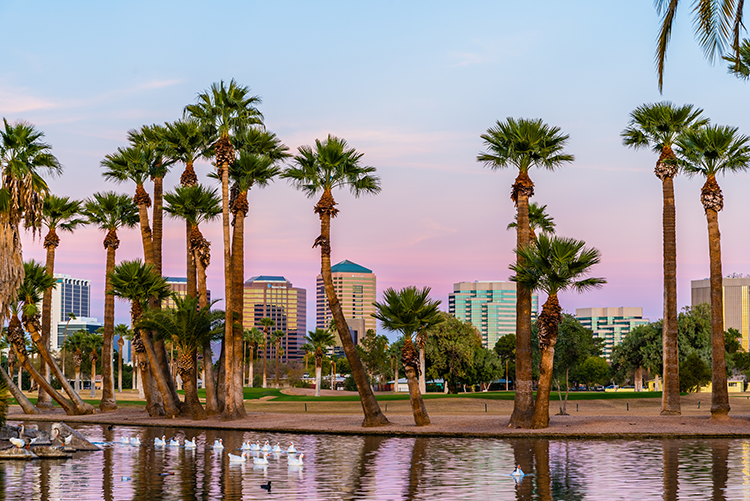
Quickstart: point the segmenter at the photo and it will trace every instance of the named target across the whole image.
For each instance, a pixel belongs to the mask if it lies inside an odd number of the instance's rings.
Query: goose
[[[164,436],[161,437],[163,438],[156,437],[154,440],[154,446],[157,447],[162,447],[166,445],[166,437]]]
[[[140,436],[139,434],[135,437],[130,439],[130,444],[133,446],[140,446],[141,444],[140,440]],[[70,437],[72,438],[72,434]]]
[[[266,452],[267,452],[271,451],[271,447],[269,443],[269,441],[265,441],[265,443],[263,447],[262,446],[261,451]]]
[[[26,444],[24,440],[19,438],[10,438],[9,440],[15,447],[20,449],[24,447],[25,447]]]
[[[282,450],[279,443],[278,443],[273,447],[272,452],[276,454],[283,452],[282,451]]]
[[[239,455],[235,455],[230,453],[228,455],[230,464],[231,463],[244,463],[246,462],[248,457],[249,457],[247,452],[243,452],[243,453]]]
[[[71,434],[66,437],[65,438],[63,441],[65,446],[67,446],[71,444],[73,436],[72,432]],[[138,445],[140,445],[140,441],[138,441]],[[132,444],[132,439],[131,442]]]
[[[288,457],[288,465],[291,466],[301,466],[305,463],[303,463],[303,459],[306,455],[302,454],[298,457]]]
[[[251,450],[251,442],[248,440],[247,442],[243,442],[241,448],[239,449],[244,451],[247,450]]]
[[[223,449],[224,447],[222,439],[218,439],[214,441],[213,448],[215,449]]]
[[[180,445],[179,439],[171,438],[169,442],[169,446],[172,447],[179,447]]]
[[[184,447],[187,449],[194,449],[197,447],[195,438],[194,436],[192,441],[186,439],[184,443]]]
[[[253,460],[254,465],[268,465],[269,463],[267,458],[268,454],[267,452],[263,454],[263,457],[254,457]]]
[[[286,452],[289,454],[295,454],[297,451],[295,447],[293,442],[290,442],[290,445]]]
[[[59,429],[57,428],[53,428],[51,433],[50,436],[50,441],[53,442],[58,438],[59,434]]]
[[[262,484],[260,485],[261,489],[269,491],[270,494],[271,488],[271,481],[268,481],[267,484]]]
[[[260,451],[261,449],[261,447],[259,441],[255,441],[257,442],[253,444],[250,444],[250,450],[255,451]]]
[[[124,436],[120,439],[120,443],[124,445],[130,445],[130,438],[126,436]],[[59,432],[58,433],[59,435]]]

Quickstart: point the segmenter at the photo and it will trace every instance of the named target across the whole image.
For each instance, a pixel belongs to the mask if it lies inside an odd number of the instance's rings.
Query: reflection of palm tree
[[[665,501],[675,501],[679,498],[677,494],[679,487],[680,441],[677,439],[667,438],[662,440],[663,470],[663,489]]]
[[[712,497],[713,500],[725,500],[728,477],[728,467],[729,443],[727,439],[715,439],[711,441],[712,466],[711,475],[713,480]]]
[[[421,437],[415,437],[411,457],[409,472],[409,480],[408,487],[405,499],[410,501],[418,498],[419,487],[423,478],[426,462],[426,450],[428,443],[428,439]]]

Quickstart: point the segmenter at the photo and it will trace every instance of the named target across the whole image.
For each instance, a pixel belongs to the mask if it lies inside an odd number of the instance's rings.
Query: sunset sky
[[[601,291],[561,296],[564,310],[594,306],[640,306],[652,321],[662,316],[661,237],[661,183],[652,173],[656,155],[623,148],[619,135],[634,107],[663,99],[702,107],[714,123],[738,126],[743,134],[750,134],[750,84],[729,75],[723,63],[709,64],[694,40],[688,3],[681,6],[668,56],[663,96],[658,93],[653,55],[659,20],[651,1],[506,2],[204,2],[7,2],[0,4],[4,46],[0,77],[0,114],[10,121],[25,120],[41,129],[66,171],[49,183],[54,193],[80,198],[108,189],[133,194],[134,184],[113,185],[102,180],[100,160],[126,143],[127,130],[180,118],[183,107],[214,82],[234,78],[261,97],[266,126],[293,150],[330,133],[345,138],[382,177],[382,194],[355,199],[347,192],[334,193],[342,211],[332,224],[334,263],[347,258],[375,271],[379,288],[428,285],[445,306],[454,281],[507,280],[516,236],[505,229],[515,213],[509,194],[515,171],[492,171],[475,162],[483,147],[479,135],[505,117],[541,118],[571,135],[567,151],[575,155],[575,162],[555,172],[530,171],[537,188],[533,201],[547,205],[561,235],[581,239],[603,251],[603,261],[593,272],[609,281]],[[314,328],[314,283],[320,269],[318,249],[311,248],[320,228],[310,200],[280,180],[265,189],[250,192],[245,251],[245,275],[281,275],[308,291],[308,329]],[[690,281],[709,275],[706,223],[699,197],[702,180],[680,177],[675,181],[678,242],[678,304],[690,304]],[[750,209],[750,175],[743,173],[719,179],[726,200],[720,217],[724,273],[750,273],[750,238],[745,215]],[[61,236],[55,271],[92,281],[92,315],[103,320],[104,235],[92,228]],[[184,276],[184,225],[167,220],[164,264],[166,276]],[[221,226],[218,222],[205,228],[214,256],[208,280],[215,299],[223,296]],[[137,231],[122,233],[119,260],[143,256]],[[24,257],[44,260],[42,241],[24,238]],[[129,320],[127,304],[117,301],[117,321]],[[167,190],[179,183],[179,167],[165,179]],[[203,183],[212,167],[204,161],[196,169]]]

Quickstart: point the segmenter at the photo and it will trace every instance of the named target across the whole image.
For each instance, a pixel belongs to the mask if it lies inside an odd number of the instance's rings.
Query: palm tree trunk
[[[196,353],[195,351],[186,357],[181,356],[178,362],[178,367],[177,371],[183,382],[185,397],[185,402],[189,412],[193,420],[203,420],[207,418],[207,414],[200,402],[197,391],[197,387],[195,383],[196,377],[195,370],[196,372]]]
[[[96,386],[95,382],[96,372],[96,359],[92,359],[91,362],[91,385],[90,398],[93,399],[96,397]]]
[[[398,392],[398,362],[396,359],[394,366],[394,385],[393,392],[396,393]]]
[[[115,266],[116,250],[119,245],[119,238],[116,245],[112,245],[110,235],[117,239],[115,232],[110,232],[105,239],[105,244],[107,249],[105,279],[105,303],[102,354],[103,358],[102,365],[102,397],[99,407],[101,411],[109,411],[117,409],[117,404],[114,393],[113,366],[113,351],[115,315],[114,295],[110,294],[111,288],[109,276],[113,271]],[[118,379],[120,390],[121,392],[122,365],[122,358],[120,355],[120,363]]]
[[[75,364],[75,391],[80,393],[82,384],[81,383],[81,379],[80,375],[81,373],[80,368],[80,364]]]
[[[217,389],[216,394],[220,412],[222,412],[225,404],[225,395],[226,397],[225,384],[226,380],[225,375],[225,363],[224,361],[226,357],[225,346],[224,340],[222,340],[220,354],[218,361],[218,368],[217,381],[216,385]]]
[[[539,329],[539,339],[541,354],[540,373],[534,412],[530,427],[536,429],[549,427],[549,398],[551,389],[555,346],[558,336],[558,329],[561,318],[561,310],[556,293],[550,295],[544,305],[538,321]]]
[[[250,349],[250,353],[248,367],[248,387],[252,388],[254,384],[254,349],[251,345]]]
[[[335,204],[331,192],[326,190],[315,208],[320,217],[321,225],[321,233],[316,242],[321,248],[321,272],[328,301],[344,351],[351,367],[352,375],[359,393],[364,415],[363,426],[368,427],[382,426],[390,424],[388,420],[381,410],[370,385],[363,365],[355,347],[339,301],[336,295],[332,280],[331,267],[330,225],[331,219],[331,211],[335,209]]]
[[[151,375],[163,400],[164,410],[166,417],[177,417],[180,413],[180,409],[173,397],[169,387],[168,379],[165,375],[158,360],[154,345],[149,337],[147,333],[142,333],[141,337],[150,369]],[[146,377],[142,377],[142,382],[145,382]]]
[[[206,341],[203,347],[204,378],[203,385],[206,391],[206,411],[208,415],[217,415],[220,411],[219,403],[217,398],[216,377],[214,371],[212,360],[212,351],[210,341]],[[193,260],[196,270],[196,277],[199,301],[199,306],[202,308],[208,306],[207,287],[206,280],[206,267],[198,248],[193,249]],[[196,225],[196,231],[199,231]]]
[[[419,365],[418,355],[410,338],[407,337],[402,350],[402,362],[404,366],[409,391],[410,401],[416,426],[425,426],[431,424],[419,387],[418,375]]]
[[[677,289],[676,266],[676,230],[675,203],[673,183],[673,177],[665,177],[662,182],[663,188],[663,258],[664,292],[663,351],[663,386],[661,415],[677,415],[681,414],[679,386],[678,328],[677,323]]]
[[[316,397],[320,397],[320,392],[322,384],[322,360],[320,364],[317,359],[316,357],[316,363],[315,367],[316,375],[316,388],[315,395]]]
[[[280,340],[276,345],[276,364],[275,379],[275,383],[277,390],[280,386],[279,385],[279,374],[280,358],[279,354],[280,344]]]
[[[268,343],[268,339],[265,328],[264,330],[263,357],[263,371],[262,384],[262,388],[267,388],[267,359]]]
[[[187,284],[187,295],[190,297],[197,297],[198,295],[197,276],[196,278],[197,270],[197,266],[190,245],[192,228],[192,224],[187,220],[185,221],[186,229],[186,262]]]
[[[723,283],[719,225],[718,224],[718,214],[716,210],[710,209],[706,211],[709,238],[710,272],[711,318],[712,344],[712,397],[711,418],[725,418],[730,410],[727,382],[724,335],[723,312]]]
[[[517,283],[516,328],[516,373],[514,407],[508,427],[529,428],[534,410],[534,404],[532,374],[531,323],[531,307],[532,291]],[[528,204],[529,192],[533,194],[533,184],[526,173],[521,172],[514,183],[514,193],[517,192],[516,204],[517,208],[517,248],[522,248],[528,246],[530,241]],[[522,260],[517,256],[517,265],[522,266]]]
[[[41,335],[42,343],[50,350],[50,344],[51,332],[52,288],[44,290],[43,299],[41,325],[42,331]],[[54,274],[54,267],[56,246],[59,239],[55,233],[54,228],[50,228],[48,234],[45,238],[46,258],[46,270],[52,277]],[[38,394],[37,407],[41,409],[49,409],[53,408],[51,396],[45,392],[40,385]],[[39,373],[48,381],[50,381],[49,370],[44,361],[40,361],[40,366]]]
[[[425,355],[425,348],[420,346],[419,350],[419,360],[420,368],[419,383],[420,393],[425,394],[426,392],[426,381],[425,372],[426,368]]]
[[[122,394],[122,373],[123,361],[122,350],[121,348],[118,352],[118,392]]]
[[[224,256],[225,302],[225,325],[224,348],[225,353],[224,364],[224,405],[222,413],[222,419],[231,420],[241,417],[235,397],[236,393],[234,386],[236,358],[234,341],[233,316],[234,307],[232,294],[233,290],[232,284],[233,280],[232,269],[230,231],[228,163],[224,163],[221,168],[222,192],[222,213]]]
[[[234,313],[233,336],[233,345],[237,353],[233,364],[232,385],[231,389],[234,393],[233,401],[235,408],[232,412],[233,418],[241,418],[247,415],[244,407],[243,378],[244,373],[240,351],[244,342],[243,316],[244,274],[244,225],[247,202],[247,192],[240,192],[233,205],[234,221],[231,258],[232,262],[232,308]],[[226,408],[223,416],[227,416]]]
[[[39,414],[40,410],[32,404],[29,400],[21,391],[2,366],[0,366],[0,376],[6,384],[11,394],[25,414]]]

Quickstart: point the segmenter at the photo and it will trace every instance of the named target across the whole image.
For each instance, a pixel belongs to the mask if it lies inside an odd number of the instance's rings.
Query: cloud
[[[19,114],[31,111],[55,108],[59,104],[52,101],[29,94],[26,88],[18,88],[14,89],[4,86],[0,86],[0,108],[5,115],[14,114]]]

